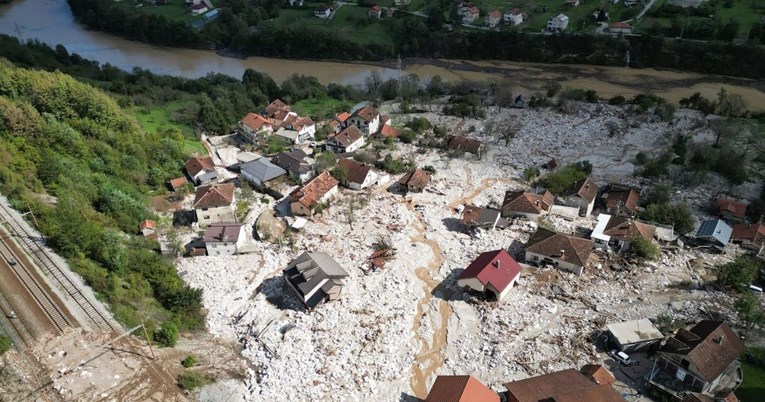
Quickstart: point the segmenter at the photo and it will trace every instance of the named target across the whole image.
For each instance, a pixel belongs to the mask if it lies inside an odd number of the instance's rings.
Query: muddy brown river
[[[65,0],[16,0],[11,4],[0,7],[0,33],[17,36],[24,40],[37,39],[51,45],[64,44],[70,52],[128,70],[139,67],[158,73],[188,77],[199,77],[211,72],[240,77],[246,68],[251,68],[263,72],[280,81],[295,73],[315,76],[323,83],[337,82],[347,84],[359,84],[373,71],[378,71],[384,78],[397,77],[396,63],[363,64],[321,61],[302,61],[255,57],[240,59],[220,56],[212,51],[164,48],[125,40],[108,34],[87,30],[76,23]],[[751,110],[765,110],[765,82],[738,78],[661,70],[577,65],[553,65],[499,61],[423,60],[404,60],[401,74],[416,74],[425,81],[436,74],[449,81],[464,79],[477,80],[504,80],[519,93],[530,94],[538,90],[545,81],[556,80],[565,87],[593,89],[605,97],[651,92],[676,102],[697,91],[711,98],[723,87],[744,97]]]

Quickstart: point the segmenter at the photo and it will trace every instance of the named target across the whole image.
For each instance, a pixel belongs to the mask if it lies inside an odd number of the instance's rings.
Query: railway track
[[[34,338],[29,329],[20,319],[14,317],[15,314],[9,302],[1,292],[0,295],[0,312],[6,317],[8,317],[8,327],[16,333],[17,337],[24,345],[28,347],[32,345]]]
[[[11,236],[14,236],[28,252],[34,262],[42,268],[46,270],[50,278],[56,281],[65,292],[80,309],[94,327],[101,330],[107,330],[117,332],[121,331],[98,309],[97,309],[88,297],[84,295],[79,287],[50,256],[46,250],[41,246],[42,239],[29,232],[24,226],[19,223],[11,212],[8,207],[0,203],[0,216],[9,230]]]
[[[44,288],[29,270],[30,268],[20,262],[19,257],[10,248],[5,242],[0,242],[0,255],[5,262],[5,264],[14,274],[27,291],[39,305],[49,320],[51,321],[58,331],[62,331],[73,324],[65,315],[60,306],[59,307]]]

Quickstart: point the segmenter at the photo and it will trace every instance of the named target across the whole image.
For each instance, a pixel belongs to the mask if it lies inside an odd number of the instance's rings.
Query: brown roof
[[[751,224],[741,223],[733,226],[731,239],[736,240],[747,240],[757,245],[761,245],[765,244],[765,224]]]
[[[609,27],[614,28],[621,28],[630,29],[632,28],[631,25],[625,22],[615,22],[610,24],[609,23]]]
[[[326,171],[325,171],[310,180],[290,194],[289,198],[290,202],[298,202],[302,204],[311,210],[321,198],[323,196],[333,188],[338,185],[338,181]]]
[[[333,139],[345,147],[350,146],[364,136],[362,132],[355,126],[350,126],[333,137],[331,138]]]
[[[205,243],[216,242],[237,242],[241,233],[241,229],[244,224],[240,223],[213,223],[207,227],[203,238]]]
[[[610,192],[606,200],[606,205],[608,209],[614,209],[622,207],[627,208],[631,212],[635,212],[638,206],[639,199],[639,195],[634,189],[628,189],[626,190],[618,190]]]
[[[502,14],[497,10],[495,10],[490,13],[490,17],[494,18],[498,18],[502,17]]]
[[[169,180],[169,184],[172,190],[174,191],[176,190],[185,184],[189,181],[183,176],[177,178]]]
[[[293,124],[298,121],[299,117],[295,114],[285,110],[286,111],[283,111],[277,112],[274,118],[283,121],[283,126],[287,127]]]
[[[255,131],[259,130],[259,129],[265,125],[272,125],[271,121],[260,115],[253,113],[248,113],[241,121],[242,124],[246,126]]]
[[[618,240],[629,240],[638,237],[648,240],[652,239],[655,233],[655,227],[650,225],[628,219],[623,217],[611,216],[611,217],[606,225],[603,233]]]
[[[683,355],[696,367],[700,376],[707,382],[713,381],[737,359],[744,350],[744,346],[740,338],[730,328],[724,321],[703,320],[689,330],[681,329],[664,344],[660,350],[664,352]]]
[[[466,204],[463,209],[461,219],[461,223],[468,225],[476,223],[477,220],[480,214],[483,210],[483,208],[474,205],[470,205]]]
[[[511,401],[516,400],[519,402],[538,402],[557,395],[581,390],[597,386],[596,384],[574,369],[568,369],[551,373],[504,384],[508,391],[508,395]]]
[[[274,117],[275,114],[280,111],[286,111],[288,112],[292,109],[288,105],[279,99],[277,99],[272,102],[265,108],[266,114],[270,117]]]
[[[525,191],[507,191],[502,204],[502,209],[517,212],[521,212],[538,214],[544,211],[549,211],[554,202],[554,196],[548,190],[541,194],[536,194]]]
[[[339,167],[345,170],[346,174],[346,178],[348,182],[362,184],[371,170],[372,166],[368,164],[356,161],[352,159],[341,159],[338,163]]]
[[[376,117],[380,114],[378,111],[372,107],[367,105],[362,108],[354,112],[352,116],[357,116],[367,122],[371,122]]]
[[[442,375],[437,377],[425,401],[426,402],[500,402],[499,395],[471,376],[464,375],[460,376],[448,376]]]
[[[155,221],[147,219],[146,219],[139,224],[139,230],[150,229],[155,229],[156,225]]]
[[[211,157],[193,157],[187,161],[184,167],[186,171],[189,175],[193,177],[204,170],[214,170],[214,163]]]
[[[461,136],[452,136],[447,138],[446,142],[447,148],[455,150],[460,150],[473,153],[478,154],[484,146],[484,143],[478,140]]]
[[[682,402],[715,402],[715,398],[702,394],[695,393],[693,392],[688,392],[682,400]]]
[[[194,209],[227,206],[232,204],[234,196],[234,185],[229,183],[223,184],[216,184],[198,187],[196,191],[193,205]]]
[[[571,185],[565,194],[566,196],[577,195],[586,200],[588,203],[593,201],[597,195],[599,191],[599,187],[588,177],[577,181]]]
[[[746,213],[748,204],[743,202],[729,199],[715,199],[712,204],[715,209],[721,214],[725,212],[729,213],[733,216],[740,218],[746,217]]]
[[[342,123],[346,121],[349,117],[350,119],[350,114],[347,112],[342,112],[344,113],[337,114],[335,117],[336,120]]]
[[[592,240],[579,238],[558,233],[542,228],[538,228],[528,241],[526,245],[525,250],[581,266],[585,266],[592,251],[594,243]]]
[[[584,366],[580,370],[580,372],[592,381],[597,384],[604,385],[602,384],[612,385],[617,381],[612,375],[603,365],[599,364],[589,364]]]
[[[627,402],[610,384],[603,384],[579,390],[573,390],[568,392],[556,394],[553,398],[554,402]]]
[[[380,130],[380,135],[387,138],[397,138],[400,136],[401,132],[400,130],[396,128],[389,124],[384,124],[386,125],[382,125],[382,127]]]
[[[309,117],[303,117],[298,119],[294,122],[292,124],[293,129],[299,131],[306,127],[310,126],[315,124],[311,118]]]
[[[403,185],[417,188],[424,189],[431,180],[431,175],[427,172],[423,170],[419,169],[415,169],[415,170],[404,175],[398,182],[399,184]]]

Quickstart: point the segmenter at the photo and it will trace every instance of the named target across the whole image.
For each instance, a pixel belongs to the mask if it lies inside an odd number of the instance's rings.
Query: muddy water
[[[245,59],[225,58],[210,51],[161,48],[146,44],[124,40],[107,34],[87,30],[76,23],[65,0],[16,0],[11,4],[0,7],[0,33],[18,36],[25,40],[35,38],[50,45],[63,44],[73,53],[129,70],[137,66],[158,73],[189,77],[199,77],[211,72],[240,77],[246,68],[251,68],[266,73],[279,82],[294,73],[316,76],[323,83],[336,82],[359,85],[372,71],[378,71],[384,78],[397,77],[395,63],[383,65],[356,64],[320,61],[302,61],[252,57]],[[553,80],[574,88],[594,89],[603,96],[630,95],[649,91],[674,101],[698,91],[712,98],[723,85],[731,93],[740,93],[745,99],[749,108],[765,110],[765,82],[717,76],[649,69],[634,69],[577,65],[549,65],[533,63],[517,63],[502,61],[483,61],[479,62],[454,60],[405,61],[402,74],[414,73],[424,80],[437,74],[449,81],[464,79],[477,80],[506,80],[519,93],[530,94],[540,89],[543,83]]]
[[[446,300],[441,300],[438,304],[438,319],[430,318],[432,323],[435,327],[430,341],[420,333],[422,322],[431,311],[430,305],[433,291],[438,285],[438,281],[434,280],[431,275],[439,269],[444,260],[443,253],[437,242],[424,238],[425,229],[411,203],[407,203],[407,207],[419,218],[413,225],[418,234],[411,238],[412,242],[425,244],[430,248],[433,255],[432,260],[425,265],[417,268],[414,273],[422,283],[423,296],[417,304],[415,318],[413,322],[412,329],[416,341],[420,346],[412,365],[412,374],[410,378],[410,388],[417,398],[424,399],[427,395],[428,378],[439,368],[443,365],[445,359],[443,351],[447,344],[447,325],[453,311]]]

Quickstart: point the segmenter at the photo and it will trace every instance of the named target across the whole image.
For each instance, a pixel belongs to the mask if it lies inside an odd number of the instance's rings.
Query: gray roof
[[[283,271],[285,277],[297,291],[303,299],[304,303],[310,308],[315,307],[319,302],[320,297],[314,297],[318,295],[320,296],[327,293],[334,286],[342,286],[342,279],[350,275],[328,254],[323,252],[305,252],[291,261]]]
[[[245,163],[241,165],[241,172],[249,175],[263,182],[266,182],[286,174],[286,171],[280,167],[274,164],[265,157],[261,157],[253,161]]]
[[[480,225],[488,224],[493,225],[497,222],[500,215],[500,211],[494,209],[488,208],[483,208],[479,214],[476,223]]]
[[[718,219],[709,220],[703,221],[696,234],[697,238],[716,242],[723,247],[727,245],[732,235],[732,228],[722,220]]]
[[[198,181],[203,182],[211,181],[217,179],[218,177],[218,173],[216,170],[212,170],[198,176]]]
[[[281,152],[276,155],[272,161],[277,165],[297,175],[301,175],[312,170],[312,168],[310,164],[304,160],[306,154],[301,150],[295,150],[295,151],[288,153]]]
[[[281,128],[273,134],[290,140],[292,142],[296,142],[299,136],[299,135],[298,131],[288,129],[284,128]]]

